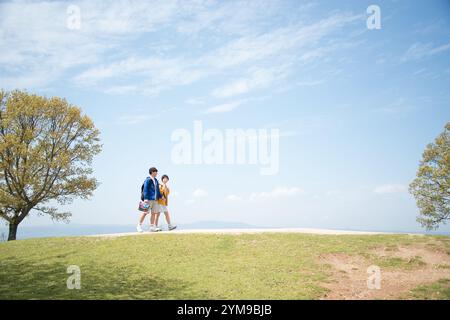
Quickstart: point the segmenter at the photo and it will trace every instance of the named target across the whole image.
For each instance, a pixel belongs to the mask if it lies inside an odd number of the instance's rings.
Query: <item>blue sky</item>
[[[81,107],[95,122],[102,134],[103,151],[94,162],[95,177],[102,183],[90,201],[77,200],[67,208],[73,212],[72,222],[84,224],[130,224],[136,221],[140,186],[151,165],[171,177],[172,197],[169,205],[176,221],[186,223],[205,220],[236,221],[261,226],[311,227],[411,231],[421,230],[415,219],[419,211],[406,187],[414,177],[424,147],[439,134],[450,117],[450,5],[448,1],[247,1],[90,1],[6,1],[0,3],[0,40],[4,49],[0,53],[0,87],[7,89],[21,88],[47,96],[60,96]],[[196,119],[205,127],[223,130],[236,128],[280,129],[279,172],[274,175],[261,175],[256,165],[181,165],[173,163],[171,133],[180,128],[191,130]],[[366,25],[368,5],[377,4],[381,11],[381,29],[369,30]],[[68,21],[73,15],[70,4],[79,9],[81,28],[68,28]],[[23,225],[51,224],[48,218],[31,216]]]

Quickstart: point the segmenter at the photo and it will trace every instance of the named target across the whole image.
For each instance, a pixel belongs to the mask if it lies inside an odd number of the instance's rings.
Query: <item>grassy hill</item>
[[[450,237],[410,235],[327,235],[270,233],[254,234],[176,234],[164,233],[112,238],[90,237],[46,238],[0,243],[0,299],[212,299],[396,299],[430,298],[437,299],[450,299]],[[68,265],[78,265],[81,270],[81,290],[69,290],[66,286]],[[367,266],[378,265],[381,271],[381,290],[371,290],[367,288]]]

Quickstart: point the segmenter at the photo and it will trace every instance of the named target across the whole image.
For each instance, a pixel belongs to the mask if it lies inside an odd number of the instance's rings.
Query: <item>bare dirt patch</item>
[[[351,255],[339,253],[324,255],[320,257],[322,263],[331,266],[331,271],[332,280],[323,286],[330,290],[322,299],[405,299],[412,298],[411,290],[421,285],[432,283],[445,278],[450,279],[450,256],[446,251],[435,247],[414,245],[414,246],[381,247],[362,255]],[[367,283],[369,275],[368,266],[379,265],[381,272],[381,284],[380,289],[369,289]]]

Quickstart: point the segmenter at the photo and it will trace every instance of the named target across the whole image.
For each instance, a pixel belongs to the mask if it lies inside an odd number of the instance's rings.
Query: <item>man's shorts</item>
[[[159,204],[159,212],[168,212],[168,209],[166,205],[163,205]]]
[[[160,212],[159,209],[159,205],[156,200],[151,200],[147,202],[149,206],[147,212],[150,213],[156,213]]]

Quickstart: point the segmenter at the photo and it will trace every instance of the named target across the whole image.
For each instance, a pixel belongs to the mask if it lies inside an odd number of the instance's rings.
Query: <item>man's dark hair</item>
[[[161,178],[161,181],[165,180],[163,179],[166,178],[168,179],[166,180],[170,180],[168,176],[169,175],[164,174]]]
[[[154,172],[158,172],[158,170],[154,167],[152,167],[149,169],[149,173],[150,175]]]

